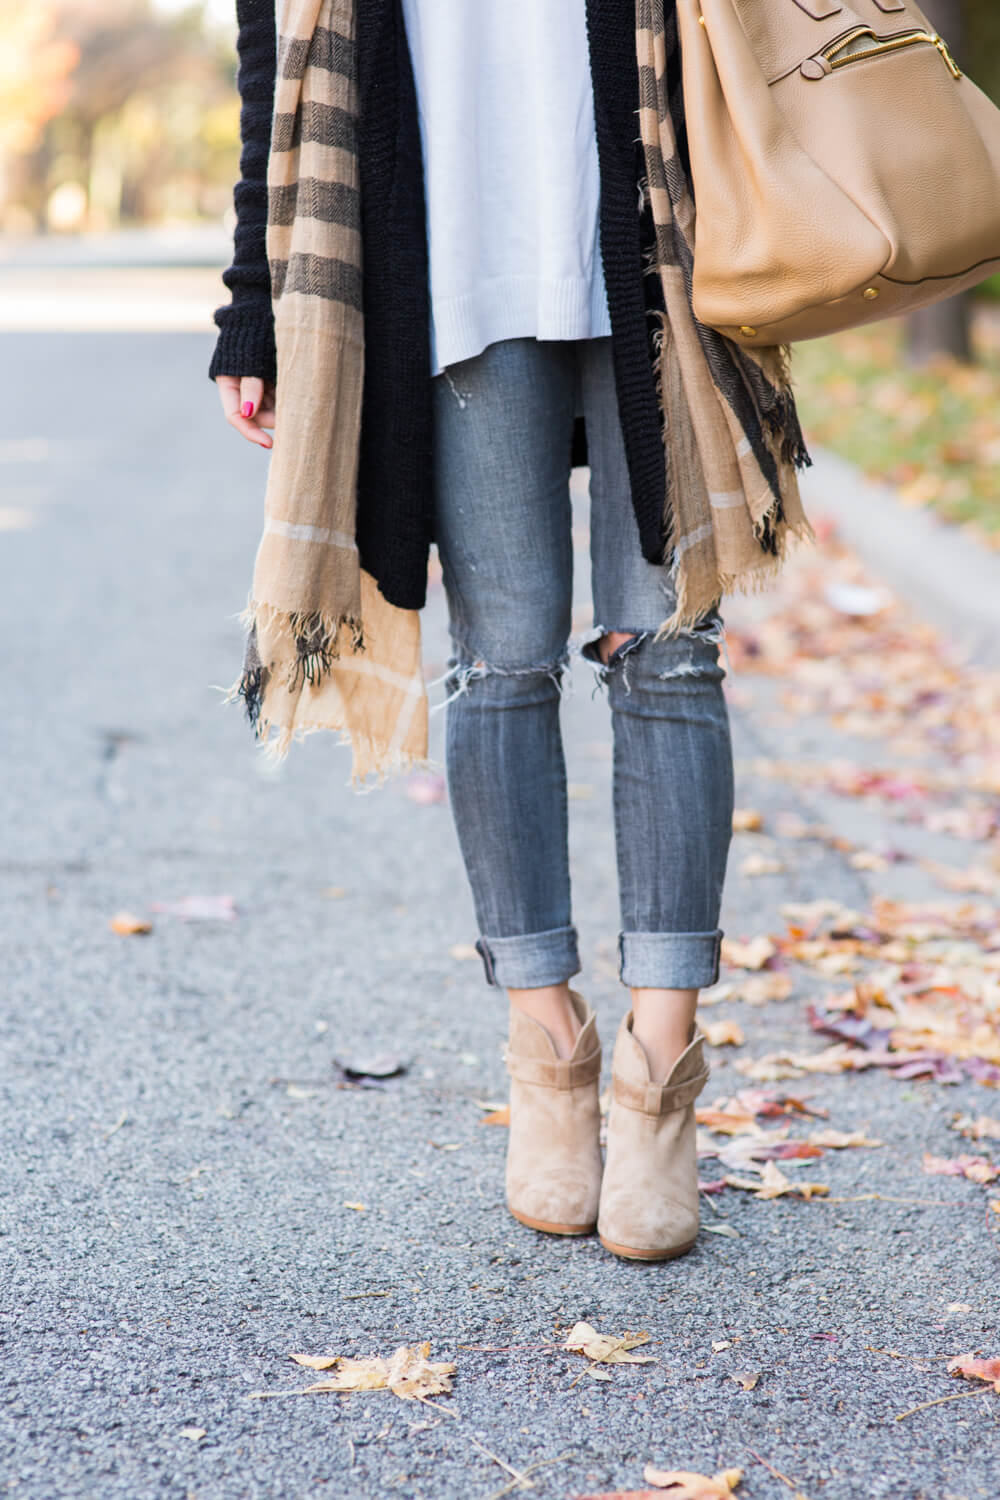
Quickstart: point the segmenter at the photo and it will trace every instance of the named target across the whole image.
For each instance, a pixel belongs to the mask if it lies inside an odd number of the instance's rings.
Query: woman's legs
[[[591,460],[591,543],[595,619],[602,636],[586,650],[609,688],[615,739],[615,812],[621,909],[620,975],[632,992],[634,1032],[649,1057],[653,1076],[664,1077],[689,1040],[698,990],[718,978],[718,917],[731,832],[732,758],[718,649],[723,622],[713,610],[694,628],[666,642],[652,637],[674,606],[669,574],[643,560],[632,506],[608,339],[578,345],[512,340],[494,346],[435,380],[437,535],[449,601],[455,655],[449,685],[447,756],[451,801],[480,926],[480,948],[490,982],[507,987],[512,1003],[547,1029],[560,1056],[569,1056],[580,1028],[567,983],[580,967],[570,911],[565,770],[559,726],[559,690],[571,620],[572,557],[568,489],[569,449],[579,379]]]
[[[448,598],[454,648],[447,714],[446,749],[450,799],[480,928],[479,946],[490,982],[507,988],[512,1002],[549,1030],[560,1056],[569,1056],[581,1023],[569,1000],[568,980],[580,968],[570,906],[566,778],[559,719],[560,688],[571,624],[572,544],[568,483],[577,376],[576,345],[521,339],[501,342],[435,378],[436,534]]]
[[[699,988],[717,980],[720,937],[718,920],[732,825],[733,787],[732,755],[718,644],[722,637],[721,616],[712,610],[694,628],[668,640],[656,641],[654,632],[674,607],[668,571],[644,561],[632,508],[616,398],[609,340],[595,340],[581,347],[583,393],[591,469],[591,545],[595,625],[602,635],[586,652],[596,662],[609,691],[614,733],[614,800],[621,911],[620,974],[633,993],[633,1032],[648,1055],[652,1077],[663,1079],[689,1042]]]

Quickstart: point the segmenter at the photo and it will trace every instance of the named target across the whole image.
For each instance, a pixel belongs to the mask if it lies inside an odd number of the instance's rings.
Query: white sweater
[[[432,313],[432,358],[434,374],[505,338],[582,339],[611,333],[598,239],[599,174],[584,0],[402,0],[417,93],[425,174]]]

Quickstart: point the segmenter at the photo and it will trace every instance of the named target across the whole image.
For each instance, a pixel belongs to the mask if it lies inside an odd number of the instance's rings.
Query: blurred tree
[[[965,0],[962,17],[965,31],[965,61],[976,82],[995,100],[1000,101],[1000,7],[995,0]]]
[[[52,194],[70,182],[82,190],[86,223],[91,227],[112,227],[122,219],[140,222],[167,216],[222,212],[236,168],[238,148],[238,105],[234,89],[232,31],[222,32],[208,24],[201,3],[164,15],[151,0],[50,0],[38,10],[48,18],[50,45],[59,47],[64,66],[59,92],[31,137],[16,139],[8,148],[9,169],[0,207],[14,199],[18,211],[43,228]],[[25,91],[34,94],[39,72],[38,59],[25,57],[20,73]],[[16,120],[19,101],[0,92],[0,150],[5,122]],[[0,0],[0,17],[26,9],[18,0]]]
[[[26,7],[17,0],[0,0],[0,203],[11,192],[14,163],[36,148],[45,126],[65,106],[71,90],[70,76],[79,59],[78,47],[70,38],[56,36],[57,16],[52,6]]]

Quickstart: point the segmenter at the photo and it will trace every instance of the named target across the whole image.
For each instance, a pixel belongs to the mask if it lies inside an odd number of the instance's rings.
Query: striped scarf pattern
[[[243,675],[237,688],[260,739],[281,756],[293,741],[320,729],[335,730],[353,749],[352,778],[357,782],[426,761],[427,701],[421,666],[419,614],[389,605],[360,563],[356,541],[356,502],[364,365],[361,220],[357,144],[357,74],[355,0],[279,0],[277,14],[278,56],[268,180],[268,248],[277,352],[275,435],[265,503],[265,521],[254,570]]]

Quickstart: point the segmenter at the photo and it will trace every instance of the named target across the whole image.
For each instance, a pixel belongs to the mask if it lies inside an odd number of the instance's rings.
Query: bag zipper
[[[852,64],[891,53],[916,44],[929,44],[937,49],[955,80],[962,79],[962,72],[942,37],[935,32],[924,30],[912,30],[881,38],[869,27],[857,27],[824,48],[818,56],[834,71]],[[862,50],[841,56],[842,50],[861,38],[870,38],[873,45]]]

